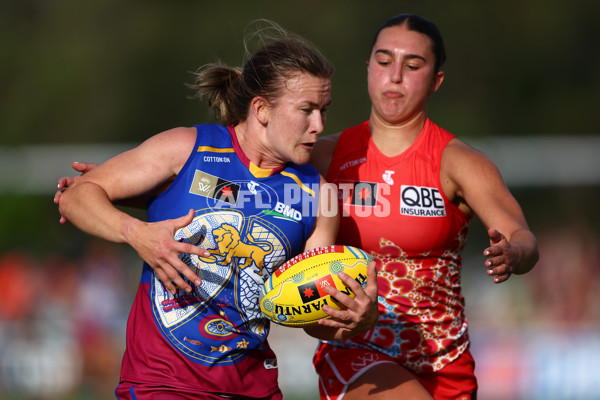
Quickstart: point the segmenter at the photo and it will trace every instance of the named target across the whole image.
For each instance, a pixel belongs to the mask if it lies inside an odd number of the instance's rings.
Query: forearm
[[[527,273],[534,267],[538,260],[539,256],[536,238],[530,230],[522,229],[513,233],[508,240],[510,244],[518,254],[516,258],[516,262],[513,264],[511,272],[518,275]]]
[[[373,314],[369,317],[367,316],[363,317],[364,319],[360,325],[350,328],[350,324],[348,327],[338,327],[319,325],[307,327],[303,328],[308,335],[321,340],[345,340],[368,331],[374,327],[378,319],[378,311],[377,313],[376,302],[372,310]]]
[[[353,333],[349,330],[340,328],[336,328],[321,326],[313,326],[311,327],[305,327],[304,329],[307,334],[312,337],[322,340],[341,340],[349,338],[355,335],[357,333]]]
[[[378,301],[377,271],[375,262],[371,261],[368,266],[367,273],[367,285],[364,289],[359,283],[343,272],[338,275],[344,284],[355,294],[353,298],[328,285],[324,290],[331,296],[341,303],[341,309],[332,308],[328,305],[323,305],[323,311],[331,317],[320,319],[318,325],[304,328],[305,332],[311,336],[323,340],[343,340],[366,332],[375,326],[379,318]]]
[[[117,209],[112,203],[106,192],[99,185],[89,182],[81,182],[68,188],[62,195],[59,207],[61,215],[65,216],[69,221],[83,231],[91,235],[110,241],[117,243],[128,243],[129,233],[134,225],[140,221]]]

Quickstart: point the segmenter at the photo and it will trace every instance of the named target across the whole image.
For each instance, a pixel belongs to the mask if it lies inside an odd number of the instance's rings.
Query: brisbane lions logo
[[[216,249],[207,249],[211,254],[225,256],[223,260],[219,261],[218,264],[223,265],[227,265],[231,263],[234,257],[240,259],[245,258],[245,261],[238,266],[241,268],[246,268],[254,263],[259,269],[259,273],[262,273],[262,269],[264,265],[265,256],[269,254],[273,249],[273,245],[269,242],[265,241],[257,241],[249,234],[246,235],[246,242],[244,242],[236,228],[231,225],[224,223],[220,227],[213,229],[212,234],[216,245]]]

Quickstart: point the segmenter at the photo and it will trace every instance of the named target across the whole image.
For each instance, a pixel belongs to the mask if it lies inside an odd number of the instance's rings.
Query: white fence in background
[[[574,135],[555,137],[501,137],[485,139],[465,139],[471,146],[484,152],[497,164],[508,185],[512,187],[539,186],[561,186],[594,185],[600,184],[600,135],[588,136]],[[85,145],[65,144],[31,145],[16,147],[0,146],[0,193],[43,195],[54,193],[57,178],[74,173],[70,166],[72,161],[103,162],[112,156],[135,146],[132,142],[115,144],[89,144]]]

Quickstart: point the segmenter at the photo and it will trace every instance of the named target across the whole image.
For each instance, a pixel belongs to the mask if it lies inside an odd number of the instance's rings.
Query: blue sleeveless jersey
[[[148,222],[182,217],[192,208],[196,212],[192,223],[176,232],[175,239],[208,249],[212,253],[208,258],[183,254],[179,257],[197,274],[202,283],[189,294],[180,290],[174,297],[167,291],[148,265],[144,264],[140,285],[128,323],[126,352],[124,357],[121,380],[181,387],[183,381],[193,390],[261,396],[266,396],[277,390],[276,360],[266,341],[269,330],[269,323],[261,314],[258,303],[260,287],[277,267],[300,252],[313,229],[318,205],[319,175],[312,166],[289,164],[278,170],[261,169],[252,164],[239,149],[233,129],[215,125],[198,125],[195,147],[183,168],[167,190],[151,201],[148,210]]]

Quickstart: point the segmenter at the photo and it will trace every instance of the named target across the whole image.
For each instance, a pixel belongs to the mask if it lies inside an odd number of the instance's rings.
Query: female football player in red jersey
[[[489,159],[431,121],[427,115],[428,97],[439,89],[444,79],[441,67],[446,57],[441,35],[434,23],[415,15],[400,15],[387,20],[376,34],[368,63],[368,90],[372,104],[370,119],[338,134],[321,138],[311,156],[311,161],[328,180],[339,187],[341,219],[337,242],[363,248],[377,260],[378,268],[379,304],[380,317],[375,329],[347,340],[321,342],[314,359],[322,399],[459,399],[475,399],[477,391],[474,363],[469,350],[469,340],[460,283],[461,256],[471,218],[475,214],[488,229],[490,246],[484,250],[486,271],[495,283],[505,282],[513,274],[523,274],[532,269],[538,258],[536,239],[529,229],[520,207],[505,185],[497,168]]]

